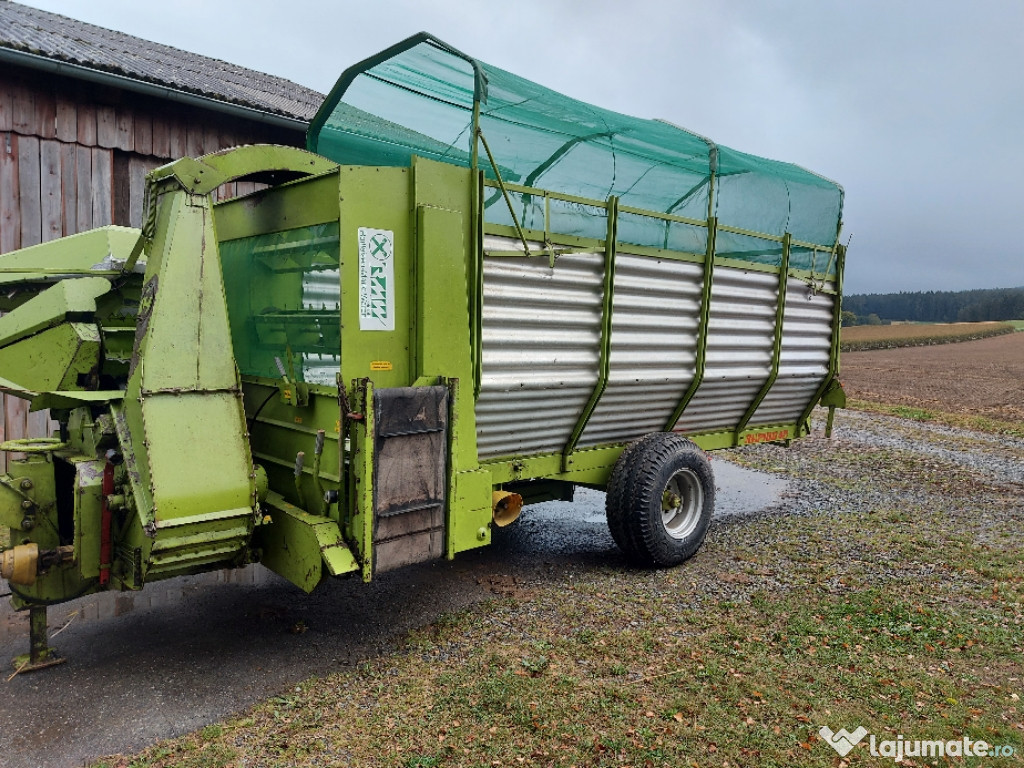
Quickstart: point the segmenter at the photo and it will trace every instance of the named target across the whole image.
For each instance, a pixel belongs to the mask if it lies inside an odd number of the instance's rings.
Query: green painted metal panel
[[[18,377],[17,386],[32,391],[61,390],[81,387],[80,376],[87,376],[99,366],[101,348],[99,331],[93,323],[65,323],[0,349],[0,369]]]
[[[340,171],[341,326],[344,337],[341,364],[342,381],[348,382],[368,377],[380,388],[406,386],[416,379],[413,369],[414,340],[410,337],[415,315],[415,246],[411,194],[411,170],[403,168],[343,167]],[[365,311],[375,285],[360,277],[360,229],[365,237],[371,231],[386,233],[392,244],[393,278],[386,287],[394,316],[387,318],[393,330],[360,330],[361,305]]]
[[[227,201],[216,205],[214,209],[218,236],[221,243],[238,238],[247,238],[271,233],[333,222],[338,220],[338,172],[334,171],[322,176],[260,191],[256,194]]]
[[[310,592],[323,580],[325,567],[329,575],[339,575],[358,570],[358,564],[342,538],[336,521],[310,514],[290,504],[278,494],[270,492],[263,508],[271,520],[256,528],[256,541],[262,552],[262,563],[306,592]]]
[[[141,232],[137,229],[115,226],[108,226],[25,248],[11,253],[0,255],[0,285],[58,279],[68,275],[115,274],[142,246]]]
[[[42,291],[33,298],[0,318],[0,346],[5,346],[43,330],[63,323],[70,313],[78,317],[97,313],[96,299],[111,290],[111,282],[101,277],[85,277],[77,279],[64,280]]]

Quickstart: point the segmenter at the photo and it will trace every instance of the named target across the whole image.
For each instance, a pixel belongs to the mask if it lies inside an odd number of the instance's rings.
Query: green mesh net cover
[[[602,202],[617,195],[620,205],[702,222],[712,215],[719,220],[715,254],[778,265],[782,248],[777,239],[788,233],[795,242],[789,265],[822,273],[837,239],[843,199],[841,186],[798,166],[738,152],[663,121],[634,118],[580,102],[469,57],[426,34],[418,34],[345,71],[309,127],[308,148],[341,164],[408,165],[413,155],[480,168],[493,180],[495,171],[483,149],[474,150],[475,118],[504,182]],[[706,251],[707,228],[626,211],[618,220],[618,239],[640,245],[702,253]],[[606,231],[605,208],[572,201],[548,202],[551,232],[603,238]],[[543,229],[544,205],[537,197],[520,191],[513,196],[513,209],[525,228]],[[500,192],[490,189],[485,200],[486,221],[511,225],[511,214]]]

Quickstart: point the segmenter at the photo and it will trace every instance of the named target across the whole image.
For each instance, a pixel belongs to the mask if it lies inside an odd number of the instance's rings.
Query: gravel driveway
[[[158,739],[190,731],[242,709],[305,678],[339,670],[369,656],[390,653],[408,630],[433,622],[442,614],[499,594],[513,594],[533,584],[584,579],[610,565],[625,567],[603,523],[603,494],[583,490],[572,505],[550,503],[528,509],[519,523],[497,536],[494,546],[445,562],[403,569],[366,586],[355,580],[332,580],[307,597],[262,568],[179,579],[153,586],[139,594],[92,596],[51,611],[52,631],[71,621],[54,642],[69,663],[43,672],[0,680],[0,733],[4,734],[0,766],[75,766],[103,754],[135,751]],[[716,518],[710,534],[720,549],[735,535],[740,542],[751,521],[859,507],[884,508],[906,502],[907,489],[874,481],[856,461],[829,462],[830,452],[853,456],[860,445],[934,458],[937,466],[987,478],[1008,488],[1006,499],[1024,509],[1024,441],[854,412],[838,414],[834,441],[815,435],[788,448],[764,444],[715,455],[714,466],[720,491]],[[22,617],[0,608],[0,646],[6,656],[24,650],[27,638]],[[849,485],[817,482],[824,475],[848,477]],[[763,472],[740,468],[734,461],[754,465]]]

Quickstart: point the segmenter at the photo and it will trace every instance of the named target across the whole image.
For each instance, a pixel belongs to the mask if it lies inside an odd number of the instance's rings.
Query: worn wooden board
[[[43,411],[28,412],[26,422],[26,436],[34,438],[45,437],[49,436],[50,432],[49,430],[50,418],[48,409]]]
[[[93,186],[92,161],[93,149],[83,146],[75,146],[76,172],[76,228],[79,233],[93,228]]]
[[[97,119],[95,106],[87,103],[77,103],[77,143],[85,147],[92,147],[96,146],[97,138]]]
[[[78,139],[78,107],[70,98],[64,95],[57,95],[56,100],[56,114],[55,133],[58,140],[68,143],[75,143]]]
[[[171,137],[171,127],[165,118],[158,115],[152,119],[152,154],[157,157],[164,158],[172,158]]]
[[[141,155],[148,156],[153,154],[153,120],[151,114],[139,112],[134,115],[134,151]]]
[[[34,106],[35,110],[34,121],[34,134],[44,139],[55,139],[56,106],[54,94],[50,91],[43,91],[37,90],[34,95]]]
[[[74,234],[79,231],[77,223],[77,147],[72,143],[61,143],[60,148],[61,186],[62,236]]]
[[[205,146],[206,134],[205,127],[199,124],[189,123],[186,129],[186,154],[191,157],[198,157],[205,153]]]
[[[126,153],[114,150],[113,154],[112,179],[113,186],[112,193],[113,204],[112,215],[112,222],[117,225],[130,226],[130,156]]]
[[[10,85],[12,97],[12,131],[24,135],[35,135],[34,124],[36,114],[34,104],[34,92],[26,86],[19,84]]]
[[[41,238],[43,242],[59,238],[63,235],[62,204],[61,143],[55,140],[41,140],[40,145],[40,196],[41,218]]]
[[[12,130],[13,126],[13,94],[10,88],[5,87],[0,89],[0,132],[4,132]]]
[[[112,223],[113,193],[112,179],[113,175],[111,150],[97,148],[92,150],[92,227],[104,226]]]
[[[96,109],[97,137],[96,143],[99,147],[107,149],[116,147],[118,139],[117,133],[116,112],[113,107],[105,106],[101,106]]]
[[[143,221],[145,186],[145,176],[153,169],[162,164],[161,160],[134,155],[130,158],[129,173],[129,213],[130,226],[141,228]]]
[[[124,151],[129,152],[134,150],[134,117],[132,108],[119,107],[116,111],[116,147]]]
[[[5,439],[9,440],[26,438],[27,429],[28,402],[20,398],[12,396],[4,396]]]
[[[18,192],[18,136],[10,132],[0,134],[0,254],[18,249],[21,244],[20,199]]]
[[[187,130],[185,122],[177,116],[171,117],[165,113],[160,119],[167,120],[169,135],[169,158],[176,159],[188,155]]]
[[[18,136],[18,187],[20,206],[21,248],[41,242],[42,222],[40,191],[40,141],[33,136]]]

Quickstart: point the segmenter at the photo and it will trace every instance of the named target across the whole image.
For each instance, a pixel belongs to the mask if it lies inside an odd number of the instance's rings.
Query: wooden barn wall
[[[6,66],[0,73],[0,254],[109,224],[141,227],[145,173],[173,159],[199,155],[242,144],[265,142],[304,146],[304,134],[124,91]],[[26,401],[0,393],[0,440],[52,434],[54,426],[46,412],[29,413]],[[255,184],[240,182],[218,190],[220,198],[254,191]],[[6,455],[0,452],[0,471],[6,470]]]

